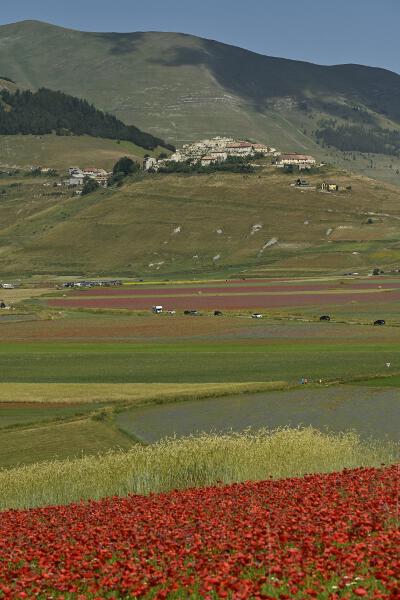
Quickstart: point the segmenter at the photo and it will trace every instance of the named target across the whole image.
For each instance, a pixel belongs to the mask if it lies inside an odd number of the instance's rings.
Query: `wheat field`
[[[309,428],[288,429],[284,428],[271,431],[265,430],[223,434],[202,434],[198,436],[179,439],[166,439],[150,446],[136,446],[127,451],[114,451],[101,455],[61,461],[51,461],[0,471],[0,509],[19,508],[69,503],[115,495],[160,493],[170,490],[246,481],[284,478],[319,472],[323,473],[364,466],[375,466],[397,462],[400,457],[399,445],[388,442],[364,442],[354,433],[332,434]]]

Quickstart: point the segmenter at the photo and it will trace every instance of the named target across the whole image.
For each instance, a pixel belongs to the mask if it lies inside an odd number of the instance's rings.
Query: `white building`
[[[239,142],[228,143],[226,147],[226,151],[230,156],[243,157],[254,155],[253,143],[241,141]]]
[[[74,186],[72,187],[79,186],[83,186],[85,178],[84,174],[80,174],[76,173],[77,174],[73,174],[68,178],[64,180],[63,179],[63,184],[69,186]]]
[[[92,168],[88,168],[81,170],[82,174],[86,177],[94,178],[107,176],[108,172],[103,169],[102,169],[91,167]]]
[[[277,166],[296,165],[304,165],[311,166],[316,164],[316,159],[312,156],[295,153],[288,153],[280,155],[280,156],[277,162],[276,161]]]
[[[157,159],[153,157],[148,157],[144,159],[143,163],[143,167],[145,171],[151,170],[154,169],[156,170],[157,168]]]

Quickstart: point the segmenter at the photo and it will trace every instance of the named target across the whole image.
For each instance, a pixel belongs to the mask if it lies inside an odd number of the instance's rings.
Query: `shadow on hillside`
[[[139,48],[145,34],[141,32],[137,32],[133,33],[99,33],[95,35],[103,40],[107,41],[111,44],[110,53],[114,55],[123,55],[131,53],[136,52]]]
[[[314,99],[328,95],[344,95],[350,102],[360,102],[377,112],[385,114],[400,121],[400,76],[387,70],[357,65],[347,65],[325,66],[305,62],[266,56],[211,40],[199,40],[197,48],[181,46],[173,47],[167,55],[149,59],[149,62],[169,67],[192,66],[202,65],[207,68],[221,86],[227,91],[251,102],[256,109],[264,110],[269,100],[277,98],[291,98],[298,101],[310,100],[310,92]]]

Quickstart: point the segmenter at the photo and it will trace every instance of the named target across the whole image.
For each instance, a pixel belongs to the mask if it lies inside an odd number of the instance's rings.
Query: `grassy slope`
[[[37,166],[47,167],[64,171],[67,167],[77,165],[82,168],[94,166],[101,168],[110,169],[121,156],[125,155],[140,161],[144,154],[153,154],[129,142],[118,143],[114,141],[100,138],[93,138],[88,136],[74,137],[61,137],[54,135],[46,135],[44,136],[0,136],[0,166],[24,167]]]
[[[178,143],[217,134],[244,136],[269,143],[285,150],[306,151],[345,164],[347,160],[345,155],[317,146],[312,132],[322,114],[318,108],[310,118],[298,111],[294,99],[302,95],[310,99],[341,103],[345,97],[350,104],[354,101],[373,110],[387,111],[386,126],[398,128],[399,77],[384,70],[348,65],[328,67],[262,56],[230,46],[186,35],[170,33],[103,34],[86,33],[59,28],[39,22],[29,21],[0,27],[0,43],[3,39],[0,61],[0,72],[18,82],[23,87],[38,88],[42,85],[87,98],[99,108],[111,111],[127,123],[132,123],[173,143]],[[396,171],[400,166],[400,159],[377,157],[369,173],[398,184]],[[352,165],[353,169],[365,170],[371,159],[358,155]]]
[[[235,174],[219,174],[199,176],[158,175],[139,178],[116,190],[101,191],[83,198],[72,197],[70,192],[43,187],[44,179],[32,180],[25,178],[13,181],[8,178],[0,178],[0,200],[0,238],[1,272],[18,275],[29,272],[66,274],[113,273],[132,275],[154,274],[163,275],[240,272],[245,269],[260,273],[323,273],[347,270],[364,270],[372,266],[397,266],[400,256],[398,221],[400,214],[397,189],[366,178],[330,170],[308,177],[310,183],[317,183],[327,177],[334,178],[343,186],[352,185],[352,193],[328,194],[310,190],[303,191],[289,186],[294,178],[266,165],[260,173],[245,177]],[[373,225],[367,225],[368,213],[377,213]],[[274,237],[279,242],[262,250],[263,246]],[[263,228],[252,235],[251,230],[257,223]],[[177,227],[181,227],[180,233],[173,233]]]

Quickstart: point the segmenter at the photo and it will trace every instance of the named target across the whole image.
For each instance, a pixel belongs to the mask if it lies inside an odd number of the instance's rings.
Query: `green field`
[[[23,464],[32,464],[37,462],[57,459],[78,458],[83,456],[94,455],[119,448],[128,449],[135,443],[133,439],[112,426],[90,419],[81,419],[64,423],[53,423],[46,425],[6,430],[0,431],[0,467],[7,468],[13,467]]]
[[[205,383],[259,381],[282,381],[297,382],[302,378],[332,380],[350,380],[356,377],[366,377],[385,374],[385,363],[390,360],[394,370],[400,370],[400,343],[349,343],[328,340],[324,343],[270,343],[256,341],[243,343],[231,342],[200,343],[195,341],[176,343],[103,343],[99,344],[55,343],[40,343],[0,344],[0,382],[73,383],[97,382],[110,383],[126,382],[151,383],[159,382],[172,383]]]
[[[47,404],[43,401],[41,403],[31,404],[30,402],[22,403],[14,400],[0,405],[0,430],[4,428],[11,428],[17,425],[23,426],[39,424],[48,421],[54,421],[77,417],[94,411],[105,406],[105,403],[92,403],[88,404],[82,403],[71,403],[73,404],[60,403],[59,405]]]
[[[238,394],[272,391],[298,385],[303,376],[310,381],[309,389],[322,396],[312,411],[328,401],[327,421],[323,424],[329,428],[329,411],[334,410],[338,401],[330,399],[329,385],[339,381],[354,383],[367,381],[367,385],[398,386],[400,370],[400,336],[399,319],[396,305],[387,303],[388,325],[378,328],[370,325],[378,307],[373,302],[328,308],[333,320],[329,323],[319,323],[320,307],[295,309],[275,309],[261,319],[250,319],[248,314],[225,311],[223,317],[204,316],[193,318],[178,314],[171,316],[156,316],[147,312],[71,310],[61,311],[44,306],[39,294],[54,289],[46,279],[46,287],[22,287],[14,291],[16,305],[25,319],[0,320],[0,465],[7,468],[39,461],[92,455],[112,449],[131,447],[136,441],[135,407],[179,401],[193,401],[209,398],[221,403],[220,396],[226,396],[223,406]],[[120,416],[128,410],[133,438],[120,430]],[[344,402],[345,386],[339,390],[339,402]],[[339,429],[347,429],[342,417]],[[237,396],[239,403],[247,401],[244,396]],[[295,415],[288,412],[287,423]]]

